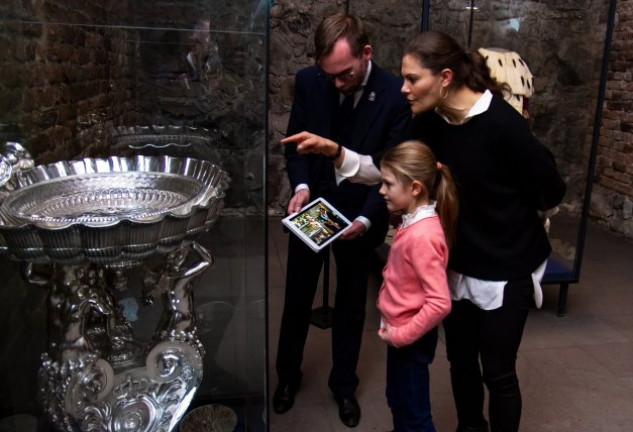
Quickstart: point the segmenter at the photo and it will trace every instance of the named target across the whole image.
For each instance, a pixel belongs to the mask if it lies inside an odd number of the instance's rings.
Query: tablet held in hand
[[[283,219],[282,222],[292,233],[296,235],[314,251],[318,252],[342,234],[345,230],[351,226],[351,222],[346,218],[342,214],[323,198],[318,198],[308,204],[300,211],[290,215]]]

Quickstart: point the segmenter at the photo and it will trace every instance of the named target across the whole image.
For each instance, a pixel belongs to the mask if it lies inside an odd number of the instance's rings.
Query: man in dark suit
[[[341,163],[342,150],[348,148],[364,156],[365,162],[377,165],[384,150],[398,143],[411,117],[408,103],[400,92],[401,80],[371,62],[372,50],[360,20],[354,16],[338,14],[323,19],[315,34],[316,65],[299,71],[296,76],[294,101],[287,131],[289,136],[281,142],[286,145],[287,169],[294,194],[289,203],[288,213],[294,213],[315,198],[322,196],[354,223],[332,246],[337,270],[336,294],[332,322],[332,348],[333,362],[328,384],[339,407],[339,416],[346,426],[355,427],[360,419],[360,408],[355,398],[355,391],[359,381],[356,372],[363,330],[370,263],[372,250],[383,242],[388,226],[388,213],[383,199],[378,193],[378,187],[352,183],[346,180],[337,183],[334,166]],[[280,414],[291,408],[302,377],[301,366],[304,348],[310,323],[312,305],[325,253],[314,253],[292,234],[289,241],[285,302],[276,363],[279,382],[273,398],[273,409]],[[302,142],[327,143],[334,149],[331,155],[297,154],[297,144]]]

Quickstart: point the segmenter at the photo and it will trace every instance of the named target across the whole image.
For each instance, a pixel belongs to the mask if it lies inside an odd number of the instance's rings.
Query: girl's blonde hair
[[[458,210],[458,201],[456,188],[448,167],[440,164],[431,150],[428,146],[419,141],[406,141],[384,152],[381,162],[381,167],[390,170],[401,183],[408,185],[415,181],[421,182],[428,194],[428,198],[437,201],[436,209],[449,246],[453,244],[455,239]]]

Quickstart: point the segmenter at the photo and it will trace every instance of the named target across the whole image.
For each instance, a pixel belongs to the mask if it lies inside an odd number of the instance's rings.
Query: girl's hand
[[[388,324],[386,324],[378,330],[378,335],[383,341],[389,345],[394,346],[391,338],[391,334],[392,326]]]

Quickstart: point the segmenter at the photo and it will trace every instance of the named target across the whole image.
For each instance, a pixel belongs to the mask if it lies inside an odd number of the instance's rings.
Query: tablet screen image
[[[302,210],[283,219],[282,222],[288,229],[296,235],[314,251],[317,252],[334,240],[346,230],[352,223],[323,198],[318,198],[305,206]]]

